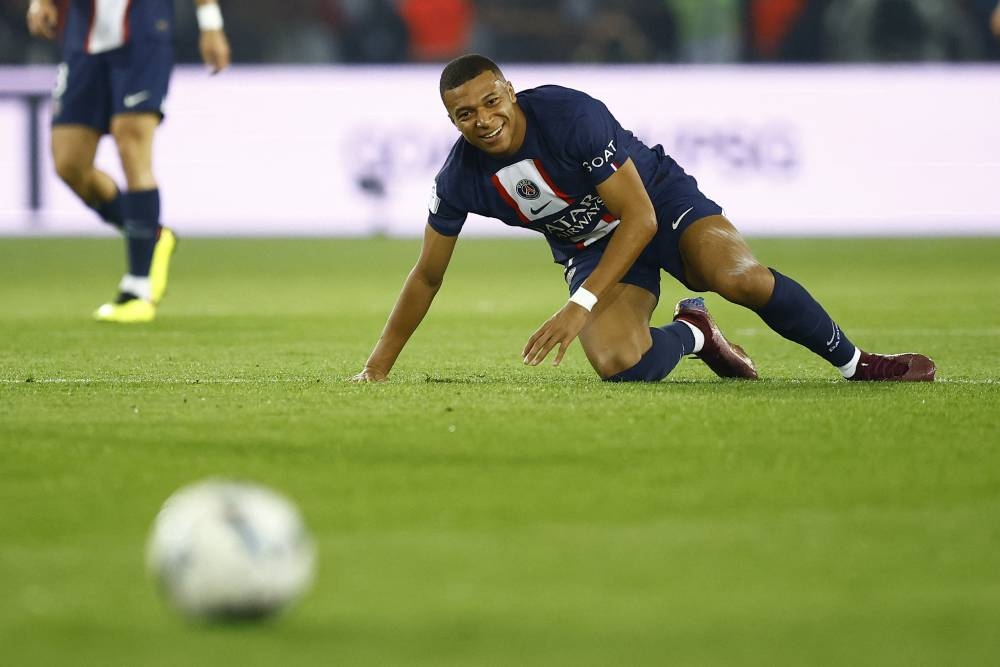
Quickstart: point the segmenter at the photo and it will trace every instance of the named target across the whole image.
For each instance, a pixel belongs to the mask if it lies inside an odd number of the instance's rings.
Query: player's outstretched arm
[[[441,285],[458,237],[442,235],[427,224],[420,257],[406,279],[401,292],[376,345],[366,362],[364,370],[350,379],[358,382],[381,381],[388,379],[389,372],[405,345],[424,317]]]
[[[32,35],[52,40],[56,37],[58,22],[58,10],[54,0],[32,0],[29,5],[27,16],[27,23],[29,31]]]
[[[523,350],[523,363],[530,365],[539,365],[553,348],[559,347],[553,365],[559,365],[567,349],[583,328],[594,304],[589,302],[589,308],[579,304],[587,299],[578,299],[581,289],[596,297],[596,304],[618,283],[656,233],[657,225],[653,206],[633,162],[629,158],[620,169],[596,188],[609,212],[620,218],[620,223],[593,272],[564,306],[531,335]]]
[[[992,13],[991,18],[991,28],[994,35],[998,38],[1000,38],[1000,2],[998,2]]]
[[[223,29],[223,20],[220,8],[215,0],[195,0],[196,10],[200,33],[200,52],[204,63],[209,66],[212,74],[216,74],[227,67],[230,63],[231,55],[229,43]]]

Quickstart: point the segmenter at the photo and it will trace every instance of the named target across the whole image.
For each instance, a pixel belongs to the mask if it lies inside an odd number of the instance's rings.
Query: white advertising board
[[[581,89],[605,101],[623,125],[649,144],[662,144],[748,235],[1000,235],[1000,66],[841,67],[564,67],[510,66],[505,72],[518,90],[551,82]],[[234,68],[213,78],[194,66],[176,70],[156,146],[155,168],[163,195],[163,219],[185,235],[419,235],[423,228],[430,185],[457,133],[447,119],[437,94],[438,66],[410,66],[389,68]],[[0,99],[0,234],[99,234],[104,229],[55,177],[47,149],[47,109],[43,109],[41,208],[32,212],[27,198],[26,119],[17,99]],[[496,221],[472,220],[464,233],[500,235],[518,233]],[[110,140],[103,141],[97,162],[117,178],[122,175]],[[16,79],[18,72],[0,69],[0,89]]]

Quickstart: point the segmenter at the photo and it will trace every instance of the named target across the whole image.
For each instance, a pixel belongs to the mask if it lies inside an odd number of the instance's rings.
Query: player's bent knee
[[[641,353],[636,355],[615,354],[603,356],[599,358],[591,360],[591,364],[602,380],[609,381],[614,377],[622,373],[635,366],[641,359]]]
[[[619,331],[611,333],[604,331],[605,335],[595,335],[593,329],[587,330],[581,337],[581,341],[590,364],[602,379],[607,379],[634,366],[639,362],[650,345],[650,339],[629,327],[626,331]],[[649,329],[644,327],[640,333],[645,333]]]
[[[633,363],[613,374],[608,375],[602,374],[602,380],[610,382],[658,382],[667,376],[679,360],[681,355],[670,353],[668,349],[670,334],[662,329],[652,328],[649,329],[652,340],[650,347]]]
[[[654,354],[647,353],[635,363],[628,367],[612,374],[601,374],[602,380],[606,382],[658,382],[667,376],[672,367],[668,367],[661,363],[661,359],[657,358]]]

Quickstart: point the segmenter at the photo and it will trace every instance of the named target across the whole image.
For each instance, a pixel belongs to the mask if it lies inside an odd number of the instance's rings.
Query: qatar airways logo
[[[545,223],[544,227],[547,232],[561,239],[574,240],[601,220],[604,203],[602,199],[595,194],[588,194],[578,202],[568,208],[566,212],[558,218]]]
[[[589,173],[608,164],[612,164],[613,168],[617,169],[617,165],[614,165],[611,161],[617,151],[613,138],[607,145],[602,154],[582,163],[584,170]]]

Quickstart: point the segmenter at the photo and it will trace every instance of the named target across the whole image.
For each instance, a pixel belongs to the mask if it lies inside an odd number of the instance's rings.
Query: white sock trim
[[[843,366],[838,367],[838,369],[845,378],[850,378],[855,374],[857,365],[860,359],[861,353],[860,348],[856,348],[855,352],[851,360]]]
[[[692,353],[697,353],[702,350],[705,342],[705,337],[699,328],[683,319],[679,319],[678,321],[686,325],[692,332],[695,340],[695,344]]]
[[[136,276],[129,274],[124,275],[119,284],[119,290],[123,292],[127,292],[147,301],[151,301],[151,288],[149,276]]]

